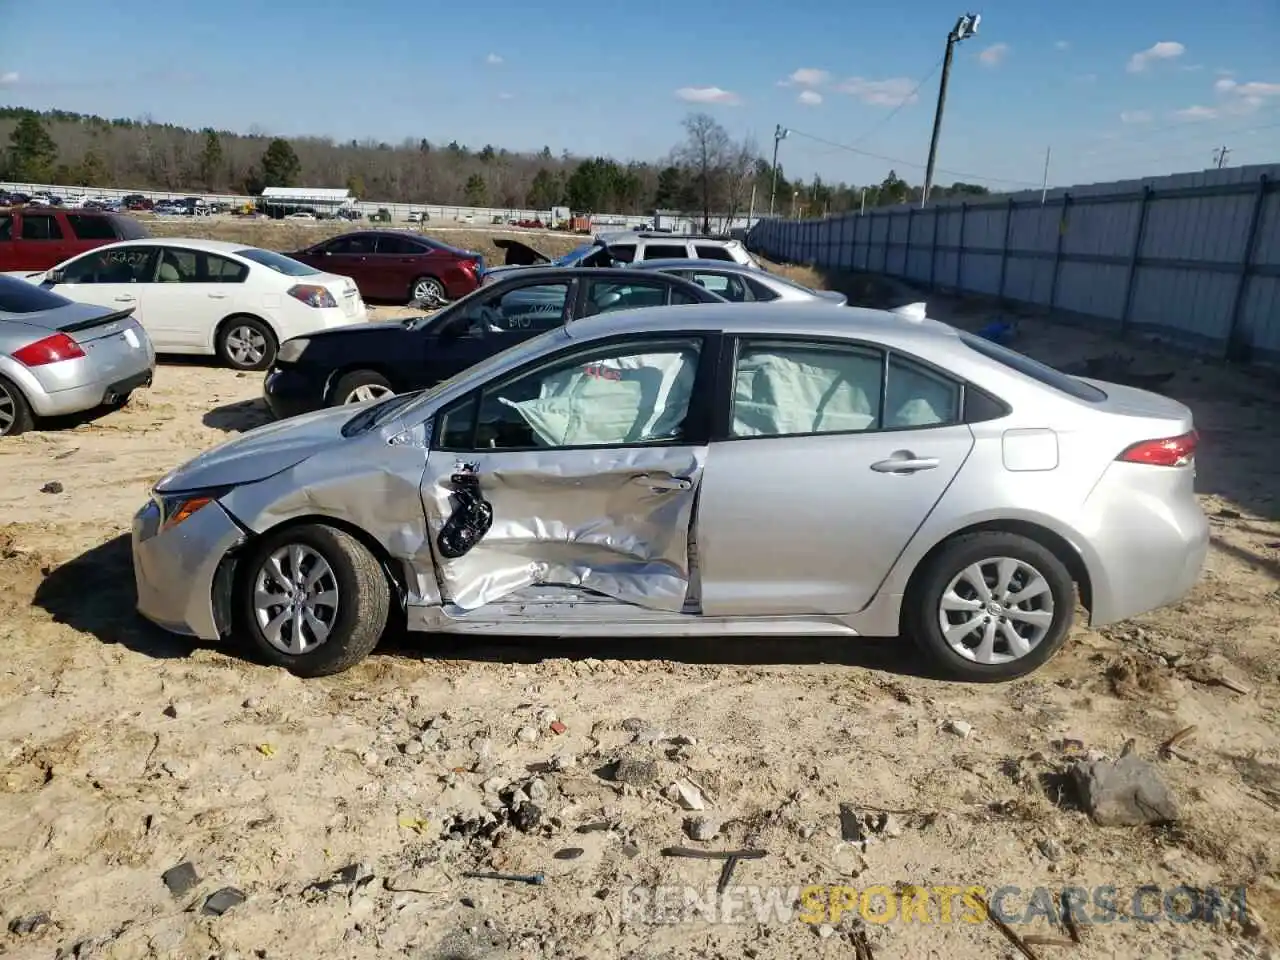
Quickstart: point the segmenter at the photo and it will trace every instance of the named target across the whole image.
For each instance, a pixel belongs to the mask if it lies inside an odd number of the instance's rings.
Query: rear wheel
[[[912,637],[949,678],[968,681],[1001,682],[1028,675],[1049,660],[1065,643],[1074,615],[1075,585],[1065,565],[1050,549],[1027,537],[1007,532],[984,532],[959,536],[945,545],[921,573],[905,603],[904,624]]]
[[[389,623],[390,589],[379,562],[361,542],[345,532],[321,524],[305,524],[266,535],[241,565],[235,607],[237,630],[261,661],[286,668],[302,678],[336,674],[361,661],[375,648]]]
[[[217,338],[217,353],[227,365],[238,370],[265,370],[275,361],[277,345],[274,333],[263,321],[253,317],[244,316],[231,318],[223,323]]]
[[[33,428],[34,419],[30,406],[21,391],[4,377],[0,377],[0,436],[15,436]]]
[[[421,300],[429,303],[435,301],[447,301],[446,291],[441,281],[433,277],[418,277],[411,285],[409,295],[410,301]]]
[[[395,393],[389,381],[379,373],[369,370],[358,370],[344,375],[335,384],[331,399],[331,405],[355,404],[384,398]]]

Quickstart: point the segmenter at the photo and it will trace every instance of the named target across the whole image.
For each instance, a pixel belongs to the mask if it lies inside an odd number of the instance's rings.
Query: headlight
[[[277,356],[278,360],[285,363],[297,363],[300,359],[309,343],[308,338],[295,338],[286,341],[280,345]]]
[[[157,494],[156,499],[161,509],[160,531],[164,532],[182,523],[224,494],[230,488],[219,488],[208,490],[177,493],[171,495]]]

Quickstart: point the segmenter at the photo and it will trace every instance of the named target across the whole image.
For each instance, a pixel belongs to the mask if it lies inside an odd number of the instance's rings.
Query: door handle
[[[117,302],[136,302],[136,297],[129,295],[123,295],[113,298]]]
[[[219,293],[210,293],[206,295],[211,299],[226,299],[227,295]]]
[[[871,470],[882,473],[911,474],[919,471],[933,469],[939,466],[940,461],[936,458],[917,458],[909,454],[901,456],[893,456],[888,459],[871,464]]]
[[[684,478],[669,476],[655,476],[643,475],[635,478],[635,482],[645,485],[656,491],[687,491],[692,489],[693,484],[691,480]]]

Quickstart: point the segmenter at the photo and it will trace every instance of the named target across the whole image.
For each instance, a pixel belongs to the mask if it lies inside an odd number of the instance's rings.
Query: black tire
[[[1004,682],[1030,674],[1054,656],[1066,641],[1075,613],[1075,587],[1073,579],[1065,564],[1047,547],[1027,537],[1007,532],[980,532],[956,537],[945,544],[920,572],[904,602],[903,623],[906,632],[948,679],[972,682]],[[1047,632],[1027,654],[1001,663],[981,663],[963,656],[952,648],[944,636],[939,616],[942,598],[953,578],[972,565],[1006,557],[1029,565],[1045,579],[1053,603],[1052,618]]]
[[[357,370],[343,375],[334,385],[329,400],[329,406],[336,406],[364,401],[353,399],[352,395],[361,387],[366,387],[384,389],[390,393],[395,392],[389,380],[380,373],[370,370]]]
[[[410,284],[408,296],[410,302],[419,299],[430,301],[433,295],[441,301],[447,301],[447,293],[443,284],[440,280],[430,276],[422,276],[417,278]]]
[[[216,345],[219,358],[228,366],[234,369],[244,371],[260,371],[269,368],[274,362],[279,347],[275,334],[267,324],[256,317],[244,316],[236,316],[223,321],[218,332]],[[240,359],[229,339],[241,339],[241,331],[252,331],[263,343],[261,355],[257,358]]]
[[[30,406],[23,393],[10,381],[0,375],[0,437],[15,436],[30,430],[34,427],[34,417]]]
[[[321,524],[307,524],[290,527],[265,535],[239,565],[234,603],[234,630],[259,661],[284,668],[299,677],[312,678],[340,673],[362,660],[377,646],[387,627],[391,602],[390,584],[376,558],[360,541],[341,530]],[[254,591],[258,572],[276,550],[297,544],[320,555],[331,571],[338,595],[328,639],[300,655],[286,652],[269,642],[255,614]]]

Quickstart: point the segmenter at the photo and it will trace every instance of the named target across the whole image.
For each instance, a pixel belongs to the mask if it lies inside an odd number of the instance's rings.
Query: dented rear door
[[[642,608],[674,612],[684,610],[692,579],[690,542],[707,455],[709,393],[699,385],[713,374],[718,335],[624,337],[606,345],[576,345],[469,394],[437,416],[421,490],[432,554],[443,600],[465,610],[477,610],[523,588],[535,585],[577,587]]]

